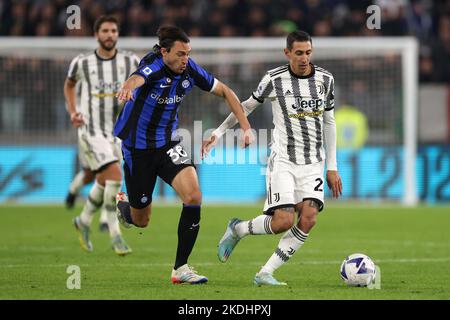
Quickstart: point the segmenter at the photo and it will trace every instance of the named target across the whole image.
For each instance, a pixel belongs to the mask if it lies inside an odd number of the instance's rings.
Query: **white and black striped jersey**
[[[296,164],[309,164],[319,162],[325,159],[324,138],[324,112],[334,109],[334,79],[331,73],[315,65],[311,65],[312,71],[310,75],[302,77],[294,74],[291,70],[289,64],[287,64],[268,71],[259,84],[257,90],[252,93],[253,98],[262,103],[265,99],[269,99],[272,105],[274,129],[272,140],[272,150]]]
[[[115,95],[129,75],[136,69],[139,63],[139,57],[133,53],[128,51],[116,50],[116,54],[111,59],[103,59],[95,51],[88,53],[79,55],[73,59],[70,65],[67,77],[73,80],[81,83],[80,88],[81,91],[77,103],[77,109],[82,113],[85,125],[78,129],[81,130],[92,136],[97,135],[102,135],[106,138],[113,139],[113,129],[119,109],[119,103]]]

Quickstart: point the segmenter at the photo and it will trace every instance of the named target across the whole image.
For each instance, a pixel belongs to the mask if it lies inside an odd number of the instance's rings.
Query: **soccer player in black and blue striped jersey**
[[[152,196],[157,176],[161,178],[175,190],[184,203],[178,227],[178,244],[175,263],[171,279],[173,283],[189,283],[193,284],[204,283],[208,281],[206,277],[198,274],[186,263],[198,236],[202,196],[195,167],[176,135],[178,123],[178,109],[184,97],[196,86],[217,96],[224,98],[238,120],[244,133],[243,145],[247,146],[252,140],[250,126],[238,98],[232,90],[198,65],[189,57],[191,49],[189,38],[181,28],[171,26],[159,27],[158,33],[159,43],[142,59],[138,68],[123,85],[116,98],[126,102],[115,125],[114,134],[122,140],[122,149],[124,157],[124,170],[128,197],[123,193],[117,194],[117,208],[119,220],[125,226],[146,227],[150,221]]]

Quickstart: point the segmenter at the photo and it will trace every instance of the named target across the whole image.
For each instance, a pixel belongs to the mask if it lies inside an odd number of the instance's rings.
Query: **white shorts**
[[[108,139],[102,136],[91,136],[85,133],[79,133],[79,139],[80,161],[83,156],[88,165],[87,167],[93,171],[97,171],[106,165],[118,161],[120,165],[122,158],[120,141],[114,137],[114,140]]]
[[[78,160],[81,167],[81,168],[86,169],[90,169],[90,167],[88,163],[86,158],[85,153],[84,153],[80,143],[78,143]]]
[[[286,159],[281,158],[279,155],[272,151],[268,162],[266,180],[266,184],[267,196],[264,207],[264,213],[271,214],[276,209],[286,207],[292,207],[308,199],[313,199],[319,202],[319,211],[323,210],[324,196],[324,161],[306,165],[301,165],[295,164]]]

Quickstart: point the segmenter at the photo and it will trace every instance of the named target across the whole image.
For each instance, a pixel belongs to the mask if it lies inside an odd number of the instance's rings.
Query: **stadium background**
[[[243,0],[68,1],[62,0],[2,0],[0,7],[0,299],[284,299],[449,299],[450,223],[450,69],[450,5],[449,1],[413,0],[374,1],[316,0],[295,1]],[[80,52],[95,48],[96,43],[92,36],[92,23],[100,14],[115,14],[122,22],[118,47],[130,40],[141,57],[155,42],[154,34],[159,24],[172,23],[183,27],[192,38],[192,43],[227,43],[235,49],[229,50],[193,46],[193,58],[234,89],[242,100],[248,96],[267,69],[286,62],[281,50],[286,33],[296,28],[310,32],[317,50],[313,61],[333,72],[336,79],[336,112],[347,110],[341,115],[338,158],[344,185],[344,199],[333,203],[328,196],[325,209],[303,249],[277,272],[277,279],[288,282],[289,288],[255,288],[251,282],[253,275],[279,242],[279,237],[253,237],[241,243],[227,264],[218,263],[216,255],[216,245],[228,220],[234,216],[249,220],[261,211],[264,195],[264,160],[253,164],[199,164],[198,169],[204,198],[201,229],[190,263],[210,279],[208,286],[172,287],[169,278],[176,246],[176,229],[181,205],[170,188],[158,184],[152,221],[148,228],[124,230],[124,234],[134,253],[122,260],[111,251],[108,237],[96,230],[98,219],[94,219],[92,238],[95,250],[91,255],[80,250],[70,219],[81,211],[82,201],[71,211],[64,209],[64,199],[71,179],[78,169],[75,129],[71,128],[64,104],[63,85],[70,60]],[[404,114],[402,106],[406,98],[401,55],[384,50],[389,41],[411,41],[418,44],[417,66],[417,136],[413,137],[417,147],[416,170],[418,205],[413,208],[397,205],[405,195],[404,172]],[[183,103],[180,113],[180,127],[195,131],[194,123],[201,121],[202,129],[215,128],[230,111],[213,96],[194,90]],[[381,291],[344,287],[339,277],[339,266],[345,256],[355,252],[367,253],[382,270]],[[349,43],[348,37],[373,41],[381,50],[337,50],[325,49],[334,40]],[[250,121],[255,129],[271,128],[271,111],[266,104],[250,116]],[[81,8],[81,29],[70,30],[66,27],[67,7],[74,4]],[[69,265],[80,266],[82,275],[81,290],[69,290],[66,284]],[[381,29],[367,29],[367,7],[373,4],[381,7]],[[255,151],[255,146],[244,152],[232,146],[221,150],[223,156],[233,154],[238,158]],[[267,146],[263,144],[257,151],[259,161],[266,156]],[[249,46],[263,48],[273,41],[280,43],[266,50],[250,50]],[[349,123],[355,126],[357,134],[345,130]],[[198,154],[198,144],[190,148]]]
[[[449,62],[450,24],[448,2],[444,1],[268,1],[264,0],[242,1],[235,0],[207,1],[70,1],[56,0],[51,1],[2,1],[0,8],[2,42],[11,39],[46,39],[54,37],[72,38],[75,44],[80,37],[92,37],[92,24],[97,16],[108,13],[116,15],[121,21],[119,48],[124,37],[152,37],[160,24],[175,24],[184,28],[191,37],[218,37],[225,39],[232,37],[252,37],[263,42],[266,37],[281,37],[297,27],[312,33],[313,38],[354,36],[365,37],[414,36],[419,44],[418,125],[417,142],[418,150],[416,174],[418,198],[427,203],[450,202],[450,153],[448,145],[450,134]],[[62,202],[69,182],[78,169],[75,130],[71,128],[65,109],[62,87],[70,59],[84,49],[68,49],[55,59],[49,52],[34,56],[32,51],[18,48],[17,52],[0,52],[0,151],[2,155],[0,165],[0,202]],[[356,150],[340,148],[338,156],[345,191],[344,198],[361,200],[376,199],[400,200],[404,195],[402,142],[403,126],[401,72],[400,57],[386,54],[360,59],[334,59],[320,56],[314,61],[335,74],[337,86],[337,108],[350,105],[362,112],[368,124],[368,136]],[[265,195],[263,170],[264,162],[251,165],[217,166],[199,165],[199,171],[205,201],[236,202],[261,202]],[[239,64],[226,61],[228,55],[217,53],[221,63],[204,63],[207,69],[233,88],[241,99],[245,99],[255,87],[264,71],[285,61],[280,50],[272,53],[279,58],[267,62]],[[193,131],[193,121],[202,121],[203,130],[216,127],[228,113],[227,106],[197,92],[185,100],[180,115],[180,127]],[[271,110],[266,105],[255,112],[250,118],[254,129],[271,128]],[[380,5],[382,11],[381,29],[369,30],[366,25],[367,7],[372,4]],[[81,28],[73,30],[66,28],[67,6],[77,4],[81,10]],[[160,183],[156,192],[160,200],[176,200],[173,191]],[[243,174],[250,178],[243,183],[236,183]],[[345,137],[344,127],[339,127],[341,137]],[[192,150],[197,153],[198,145],[191,145]],[[141,57],[146,50],[135,50]],[[149,48],[155,43],[146,38]],[[263,145],[259,152],[264,153],[267,148]],[[193,57],[197,58],[194,46]]]

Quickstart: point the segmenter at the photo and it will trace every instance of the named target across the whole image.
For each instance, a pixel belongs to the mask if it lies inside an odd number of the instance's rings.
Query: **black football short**
[[[155,185],[157,176],[170,185],[177,174],[183,169],[190,166],[195,167],[190,157],[180,143],[172,143],[158,149],[136,149],[127,147],[122,144],[122,149],[124,161],[124,165],[125,181],[129,200],[131,207],[138,209],[148,206],[152,201],[152,195]]]

